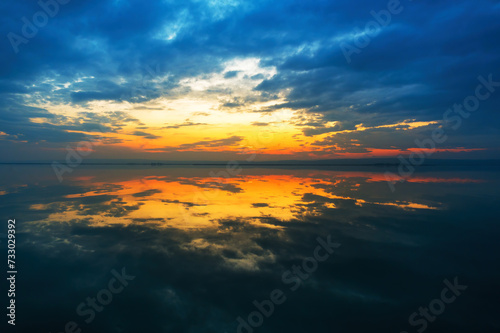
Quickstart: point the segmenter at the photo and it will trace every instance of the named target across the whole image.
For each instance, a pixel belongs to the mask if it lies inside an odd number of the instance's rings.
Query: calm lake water
[[[305,332],[500,332],[500,254],[499,195],[500,175],[497,169],[485,167],[481,169],[421,167],[414,176],[391,192],[381,168],[300,169],[246,168],[231,176],[223,168],[183,167],[100,167],[80,166],[59,182],[50,166],[3,166],[0,186],[1,215],[4,219],[0,233],[7,234],[7,219],[16,219],[16,262],[18,272],[16,286],[16,332],[168,332]],[[7,257],[7,239],[1,237],[2,261]],[[4,281],[1,292],[4,296],[9,286]]]

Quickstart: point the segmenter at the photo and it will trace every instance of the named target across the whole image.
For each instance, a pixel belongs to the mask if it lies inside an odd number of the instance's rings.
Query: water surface
[[[100,167],[80,166],[59,182],[50,166],[4,166],[0,167],[3,176],[0,185],[1,212],[6,224],[8,217],[17,221],[18,303],[16,328],[18,332],[63,332],[66,324],[73,320],[83,332],[238,332],[238,316],[247,321],[257,307],[252,303],[268,300],[272,291],[278,289],[286,299],[256,328],[240,328],[240,332],[415,332],[425,324],[411,325],[408,317],[441,296],[445,278],[468,287],[434,319],[426,324],[426,332],[498,332],[500,328],[500,271],[498,170],[490,168],[451,168],[423,167],[405,183],[397,184],[395,192],[391,192],[381,168],[280,169],[247,168],[229,174],[224,167]],[[115,271],[124,269],[135,278],[87,324],[88,315],[80,316],[75,309],[107,286]],[[305,277],[293,280],[287,273],[315,254],[319,238],[341,245]]]

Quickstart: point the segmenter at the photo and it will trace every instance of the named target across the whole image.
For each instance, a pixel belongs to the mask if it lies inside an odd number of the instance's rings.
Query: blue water
[[[384,180],[383,170],[356,168],[312,170],[244,168],[236,174],[226,175],[216,168],[80,167],[59,182],[50,166],[1,166],[2,177],[0,191],[2,225],[0,243],[5,261],[7,256],[7,219],[16,219],[16,332],[65,332],[65,327],[74,332],[223,332],[500,332],[500,277],[499,174],[497,169],[422,168],[406,182],[398,184],[394,193]],[[2,294],[6,295],[8,285],[4,282]]]

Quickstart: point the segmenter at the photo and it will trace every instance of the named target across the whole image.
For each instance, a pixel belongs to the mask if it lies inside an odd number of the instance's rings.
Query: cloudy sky
[[[88,159],[243,160],[254,153],[264,160],[387,157],[406,155],[419,149],[417,142],[433,140],[436,145],[432,158],[499,158],[500,54],[500,2],[492,0],[460,1],[410,1],[286,0],[279,1],[199,0],[171,1],[105,0],[45,0],[41,2],[21,0],[0,2],[0,161],[15,161],[64,159],[68,147],[80,147]],[[469,112],[455,108],[465,102]],[[440,133],[438,143],[433,138],[433,133]]]

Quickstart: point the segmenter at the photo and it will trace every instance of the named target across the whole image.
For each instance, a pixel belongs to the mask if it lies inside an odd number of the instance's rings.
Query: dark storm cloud
[[[192,144],[184,144],[180,146],[182,149],[193,148],[200,146],[209,147],[216,147],[230,145],[234,145],[243,140],[243,137],[239,136],[232,136],[227,138],[209,141],[202,141],[196,142]]]
[[[188,150],[197,150],[207,148],[213,148],[220,147],[233,146],[242,141],[244,137],[238,136],[232,136],[224,139],[210,140],[205,140],[192,143],[188,144],[182,144],[176,147],[158,148],[153,148],[148,150],[161,151],[165,151]]]
[[[181,204],[185,206],[186,207],[203,206],[207,206],[204,204],[202,204],[190,202],[182,202],[178,200],[173,200],[163,199],[162,202],[166,203],[170,203]]]
[[[148,139],[157,139],[162,137],[158,136],[148,133],[141,131],[136,131],[131,134],[135,136],[140,136],[145,138]]]
[[[21,105],[8,100],[0,101],[0,130],[8,135],[5,139],[17,141],[24,141],[28,143],[37,142],[62,143],[71,142],[75,142],[83,140],[87,140],[91,137],[80,133],[68,132],[66,130],[71,128],[71,126],[59,126],[50,122],[57,122],[65,120],[64,117],[54,115],[43,109]],[[34,122],[30,121],[34,118],[42,119],[42,123]]]
[[[341,129],[342,128],[341,126],[337,124],[337,125],[331,127],[327,127],[320,125],[316,125],[319,127],[312,127],[304,129],[303,132],[305,136],[312,136],[327,133],[336,131]]]
[[[84,130],[92,131],[93,130],[101,132],[115,132],[122,129],[125,125],[144,125],[137,119],[132,117],[125,112],[117,111],[113,111],[111,112],[82,112],[78,113],[76,117],[72,119],[74,126],[80,126]]]
[[[205,123],[194,123],[190,121],[186,121],[186,122],[181,124],[175,125],[171,125],[163,127],[165,129],[177,129],[183,127],[197,126],[202,125],[208,125]]]
[[[302,109],[323,114],[326,119],[351,126],[362,123],[371,126],[398,122],[410,118],[424,121],[440,119],[447,108],[473,93],[479,75],[487,76],[491,72],[496,81],[500,81],[500,38],[499,3],[491,0],[467,1],[401,1],[403,12],[392,16],[391,23],[382,29],[359,54],[353,54],[351,63],[347,62],[340,47],[342,41],[354,45],[353,35],[373,19],[369,12],[387,9],[387,1],[322,1],[306,2],[299,0],[241,2],[166,1],[145,3],[138,0],[125,1],[73,1],[61,6],[59,12],[15,53],[7,36],[11,32],[22,35],[24,15],[29,21],[40,8],[36,2],[4,2],[0,4],[2,14],[0,68],[0,96],[21,105],[31,101],[46,101],[81,104],[96,100],[140,102],[171,94],[181,79],[214,72],[223,72],[224,62],[235,58],[259,57],[263,66],[275,66],[278,74],[262,82],[256,89],[264,98],[289,89],[284,103],[264,111],[271,111],[283,108]],[[500,93],[492,96],[456,135],[463,141],[472,139],[484,142],[478,135],[489,132],[488,142],[498,140],[499,115],[495,110],[500,100]],[[41,130],[28,121],[14,131]],[[225,101],[225,107],[236,107],[244,105],[241,100]],[[306,129],[306,135],[320,134],[326,129]],[[153,83],[151,79],[167,76],[168,80]],[[225,72],[226,79],[236,76],[237,71]],[[56,133],[56,138],[63,140],[69,134]],[[3,107],[1,116],[10,116]],[[265,78],[255,75],[254,80]]]
[[[94,100],[119,100],[121,95],[125,92],[119,90],[115,90],[117,91],[105,92],[107,93],[95,91],[81,92],[74,92],[70,94],[71,96],[72,101],[76,103],[84,102]]]
[[[66,148],[80,142],[99,142],[107,144],[123,142],[119,139],[102,137],[100,133],[111,133],[119,131],[127,124],[141,124],[138,120],[123,112],[103,112],[99,113],[87,112],[81,112],[71,117],[56,115],[44,109],[23,105],[15,98],[7,98],[0,101],[0,132],[5,133],[0,141],[0,150],[8,161],[21,159],[23,155],[33,159],[47,158],[47,151],[52,151],[64,158],[67,153]],[[86,134],[80,132],[91,132],[94,134]]]
[[[148,197],[153,195],[155,194],[162,193],[162,191],[157,189],[150,189],[152,190],[148,190],[141,192],[133,194],[132,196],[140,198]]]

